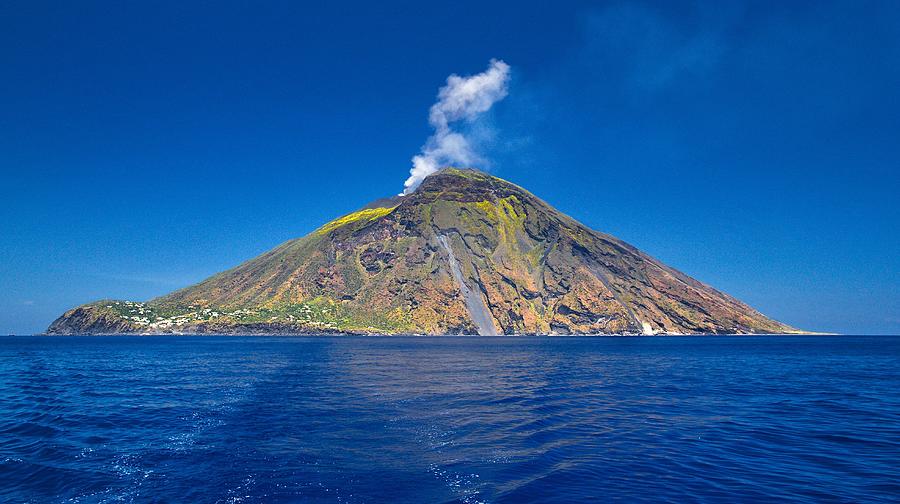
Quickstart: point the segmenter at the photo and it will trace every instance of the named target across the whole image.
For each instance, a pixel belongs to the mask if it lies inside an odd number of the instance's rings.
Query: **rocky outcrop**
[[[46,333],[64,335],[87,334],[112,334],[131,333],[136,331],[138,327],[122,317],[116,312],[101,305],[85,305],[68,311],[52,323]]]
[[[447,169],[430,176],[410,195],[381,200],[326,224],[305,237],[288,242],[256,258],[197,284],[146,303],[115,301],[98,302],[67,312],[48,329],[49,333],[246,333],[487,334],[602,334],[786,333],[798,331],[768,318],[743,303],[665,265],[621,240],[588,228],[561,213],[518,186],[474,170]]]

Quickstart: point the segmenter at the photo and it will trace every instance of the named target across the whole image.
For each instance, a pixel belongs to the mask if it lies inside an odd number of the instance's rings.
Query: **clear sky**
[[[490,172],[519,184],[585,224],[624,239],[670,265],[743,300],[772,317],[804,329],[853,333],[900,333],[900,2],[564,2],[316,2],[75,2],[7,1],[0,9],[0,333],[38,333],[67,308],[101,298],[145,300],[192,283],[310,231],[330,219],[402,189],[413,157],[430,134],[427,111],[448,75],[481,73],[493,57],[511,65],[509,93],[480,123],[491,135],[481,146]]]

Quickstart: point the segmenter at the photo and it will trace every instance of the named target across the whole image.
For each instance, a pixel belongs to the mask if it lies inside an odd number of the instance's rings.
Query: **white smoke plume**
[[[504,98],[507,94],[510,66],[501,60],[492,59],[487,70],[475,75],[464,77],[453,74],[447,78],[447,84],[439,90],[438,100],[430,109],[429,122],[435,129],[434,134],[427,140],[420,153],[412,158],[413,165],[409,178],[405,181],[403,194],[409,194],[421,183],[424,178],[449,164],[468,166],[484,162],[464,134],[453,130],[453,124],[463,120],[472,122],[481,114],[490,109],[494,103]]]

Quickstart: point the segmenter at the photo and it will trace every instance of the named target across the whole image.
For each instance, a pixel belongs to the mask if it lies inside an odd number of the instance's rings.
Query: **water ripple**
[[[448,503],[764,501],[809,502],[898,502],[900,482],[900,338],[428,338],[0,337],[0,502],[182,502],[213,503],[301,502],[444,502]]]

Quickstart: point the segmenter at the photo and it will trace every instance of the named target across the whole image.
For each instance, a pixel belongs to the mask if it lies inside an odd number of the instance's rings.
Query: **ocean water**
[[[0,502],[142,502],[245,503],[268,502],[398,503],[659,502],[900,502],[900,337],[629,337],[605,338],[149,337],[4,337],[0,339]]]

